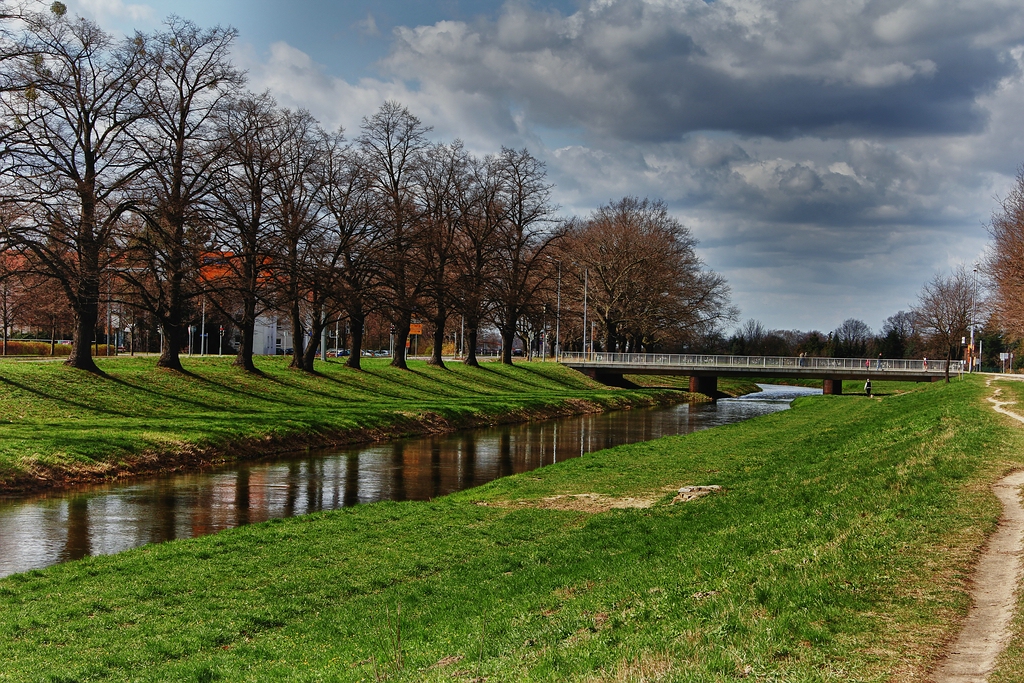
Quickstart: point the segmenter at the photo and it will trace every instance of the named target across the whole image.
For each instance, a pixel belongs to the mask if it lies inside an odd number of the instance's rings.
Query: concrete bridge
[[[685,375],[690,377],[690,390],[713,397],[717,395],[717,377],[783,378],[823,379],[823,394],[842,394],[842,380],[875,380],[929,382],[945,379],[946,361],[926,360],[798,357],[743,356],[688,354],[631,353],[590,353],[562,353],[561,362],[597,380],[613,386],[623,384],[623,374]],[[951,361],[950,376],[963,371],[963,361]]]

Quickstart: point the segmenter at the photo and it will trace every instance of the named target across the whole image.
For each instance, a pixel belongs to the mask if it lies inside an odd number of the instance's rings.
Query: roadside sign
[[[423,327],[422,323],[411,323],[409,331],[410,335],[422,335],[422,327]]]
[[[1009,359],[1010,355],[1008,352],[1004,352],[999,354],[1000,359],[1001,361],[1005,361]]]

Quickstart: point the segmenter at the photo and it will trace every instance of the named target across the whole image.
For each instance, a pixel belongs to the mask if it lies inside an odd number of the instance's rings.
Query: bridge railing
[[[747,356],[694,354],[576,352],[562,352],[561,362],[572,363],[623,365],[651,365],[711,368],[716,367],[732,369],[741,368],[789,368],[797,370],[880,371],[920,372],[930,374],[945,373],[946,360],[884,359],[803,357]],[[962,372],[963,361],[950,361],[950,374]]]

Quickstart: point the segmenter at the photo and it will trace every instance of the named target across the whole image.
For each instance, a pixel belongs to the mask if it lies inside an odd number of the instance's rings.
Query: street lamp
[[[977,293],[977,283],[978,267],[973,267],[974,279],[974,285],[972,297],[970,336],[971,341],[970,345],[971,353],[971,357],[970,361],[971,365],[970,371],[973,372],[975,363],[975,333],[976,315]]]

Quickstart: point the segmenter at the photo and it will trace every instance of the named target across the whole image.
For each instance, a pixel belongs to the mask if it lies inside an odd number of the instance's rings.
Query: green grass
[[[612,390],[554,363],[519,363],[512,367],[486,362],[479,370],[454,363],[445,371],[411,360],[409,372],[391,368],[385,359],[364,360],[364,371],[354,371],[337,362],[317,363],[318,376],[287,369],[287,358],[258,358],[259,376],[247,375],[231,367],[229,358],[185,359],[186,375],[158,370],[153,358],[98,359],[106,378],[69,369],[57,362],[0,362],[0,488],[166,467],[192,464],[209,458],[298,448],[310,444],[436,430],[490,422],[524,420],[536,415],[626,406],[653,401],[653,392]]]
[[[1022,461],[1022,434],[983,404],[988,390],[974,378],[954,384],[932,384],[878,398],[831,396],[798,399],[790,410],[731,426],[603,451],[429,502],[383,503],[238,528],[220,534],[74,562],[0,580],[0,681],[171,680],[325,681],[488,680],[845,681],[919,680],[967,608],[966,579],[973,557],[998,518],[999,508],[988,483]],[[654,497],[655,507],[591,512],[542,508],[530,501],[576,493]],[[676,487],[688,484],[720,484],[725,492],[684,504],[669,504]]]

